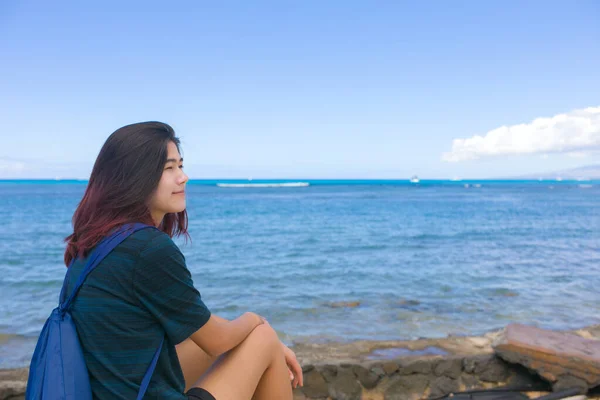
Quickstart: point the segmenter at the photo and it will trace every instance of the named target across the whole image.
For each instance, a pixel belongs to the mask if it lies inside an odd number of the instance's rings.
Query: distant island
[[[552,179],[561,178],[565,180],[574,180],[589,179],[593,180],[600,179],[600,163],[595,165],[590,165],[571,169],[556,171],[542,173],[536,174],[529,174],[515,177],[521,179]]]

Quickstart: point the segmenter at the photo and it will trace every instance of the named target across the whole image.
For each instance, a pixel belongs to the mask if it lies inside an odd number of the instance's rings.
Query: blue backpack
[[[99,263],[119,244],[134,232],[151,226],[138,223],[122,226],[109,236],[103,239],[90,255],[86,264],[69,298],[65,300],[67,283],[74,260],[67,271],[60,295],[59,306],[52,311],[41,332],[31,361],[25,399],[28,400],[92,400],[92,392],[87,369],[75,325],[69,312],[70,306],[86,278]],[[147,389],[158,360],[164,341],[164,336],[142,381],[137,400],[141,400]]]

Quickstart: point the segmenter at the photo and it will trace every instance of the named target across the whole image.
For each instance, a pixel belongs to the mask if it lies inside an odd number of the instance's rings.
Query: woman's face
[[[183,171],[183,160],[180,156],[177,146],[172,142],[168,142],[168,155],[160,181],[157,188],[150,199],[149,208],[154,221],[158,226],[167,213],[178,213],[186,209],[185,186],[188,180],[187,176]]]

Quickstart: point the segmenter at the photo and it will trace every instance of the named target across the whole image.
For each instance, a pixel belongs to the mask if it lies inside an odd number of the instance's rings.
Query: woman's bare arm
[[[248,312],[231,321],[230,321],[212,314],[210,318],[199,330],[192,334],[190,338],[203,350],[211,356],[216,357],[232,349],[238,345],[253,331],[255,327],[263,323],[263,319],[255,313]]]

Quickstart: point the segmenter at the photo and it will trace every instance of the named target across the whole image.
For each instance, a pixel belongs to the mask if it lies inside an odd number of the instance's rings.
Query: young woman
[[[179,149],[179,142],[170,126],[160,122],[145,122],[126,126],[115,131],[107,140],[97,158],[84,195],[73,217],[74,231],[66,240],[65,264],[69,265],[74,258],[66,295],[75,283],[90,253],[102,238],[123,224],[138,222],[157,227],[138,230],[115,248],[87,278],[70,310],[81,342],[95,399],[135,399],[144,376],[162,339],[164,343],[144,399],[193,399],[197,400],[292,399],[292,387],[303,384],[302,371],[293,352],[281,343],[271,326],[257,314],[249,312],[232,321],[211,314],[194,285],[183,255],[171,239],[175,235],[187,235],[187,222],[185,190],[188,178],[184,172]]]

